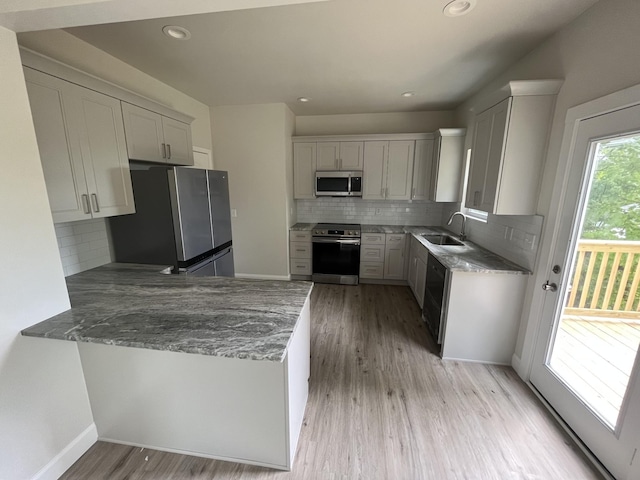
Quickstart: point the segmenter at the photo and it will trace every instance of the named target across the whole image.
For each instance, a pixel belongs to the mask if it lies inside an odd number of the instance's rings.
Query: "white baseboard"
[[[517,355],[514,353],[512,357],[512,360],[511,365],[516,372],[524,381],[528,381],[529,380],[524,378],[523,372],[521,372],[522,365],[521,358]]]
[[[229,462],[265,467],[277,470],[291,471],[290,469],[283,465],[274,464],[249,460],[242,458],[231,457],[218,455],[212,455],[200,452],[194,451],[163,447],[164,446],[150,445],[133,442],[129,442],[118,439],[113,439],[106,437],[100,437],[99,441],[137,447],[144,449],[160,451],[165,452],[198,457]]]
[[[266,275],[256,274],[236,273],[235,278],[253,279],[268,280],[289,281],[291,276],[287,275]]]
[[[33,480],[56,480],[69,468],[97,441],[98,437],[97,431],[95,423],[93,423],[74,439],[59,453],[40,470],[33,478]]]
[[[491,365],[502,366],[511,366],[509,363],[493,361],[468,359],[452,357],[442,357],[442,360],[447,361],[455,361],[465,363],[471,363]]]

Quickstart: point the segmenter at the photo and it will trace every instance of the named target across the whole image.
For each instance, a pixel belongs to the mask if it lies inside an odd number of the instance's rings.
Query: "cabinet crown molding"
[[[434,133],[402,133],[400,134],[373,134],[351,135],[329,135],[307,136],[293,136],[292,139],[293,143],[308,142],[339,142],[362,141],[409,140],[434,139]]]
[[[466,128],[441,128],[436,131],[435,134],[441,136],[441,137],[450,136],[456,137],[459,136],[464,136],[466,133]]]
[[[539,80],[518,80],[508,82],[499,89],[493,92],[480,100],[477,104],[470,108],[470,112],[480,113],[494,106],[509,97],[532,96],[557,95],[564,81],[560,79],[543,79]]]
[[[88,73],[32,50],[20,46],[20,53],[23,66],[48,74],[69,82],[137,106],[179,121],[188,124],[194,122],[194,117],[177,111],[146,97]]]

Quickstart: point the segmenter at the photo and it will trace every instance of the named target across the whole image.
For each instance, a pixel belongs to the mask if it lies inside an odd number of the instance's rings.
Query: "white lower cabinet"
[[[134,213],[135,211],[122,114],[119,100],[29,68],[24,67],[25,77],[42,165],[54,222],[64,222]]]
[[[511,273],[490,273],[451,271],[445,297],[443,328],[444,332],[441,354],[443,359],[452,359],[496,364],[511,365],[519,328],[522,306],[528,275]]]
[[[361,238],[360,273],[360,277],[364,279],[389,280],[405,280],[405,264],[406,234],[362,234]]]
[[[413,237],[410,238],[409,271],[408,270],[407,281],[415,297],[417,302],[421,308],[423,307],[424,295],[425,291],[428,251],[420,242]]]
[[[380,280],[384,278],[384,264],[385,242],[385,234],[381,233],[362,233],[361,238],[360,265],[360,279],[375,279]]]
[[[310,276],[312,273],[312,254],[311,231],[305,231],[291,230],[289,235],[290,247],[290,274],[293,275]]]
[[[406,239],[406,234],[387,234],[386,237],[385,253],[384,270],[384,279],[395,280],[405,280],[405,261]]]

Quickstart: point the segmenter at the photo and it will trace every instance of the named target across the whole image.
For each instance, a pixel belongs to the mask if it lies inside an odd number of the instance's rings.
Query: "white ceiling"
[[[594,4],[597,0],[478,0],[476,8],[467,15],[456,18],[444,17],[442,10],[449,0],[334,0],[325,2],[270,7],[73,28],[69,32],[210,106],[284,102],[298,115],[438,110],[455,107],[518,58]],[[172,40],[162,34],[162,26],[172,24],[187,28],[193,34],[189,41]],[[313,98],[309,104],[296,103],[300,95]],[[414,91],[416,96],[409,98],[400,97],[404,91]]]

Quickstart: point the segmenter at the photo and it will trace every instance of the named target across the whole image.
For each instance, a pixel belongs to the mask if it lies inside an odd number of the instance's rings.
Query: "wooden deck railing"
[[[583,315],[634,318],[640,318],[640,293],[638,289],[640,282],[640,269],[638,263],[640,259],[640,242],[636,241],[580,240],[571,288],[565,311],[569,315]]]

